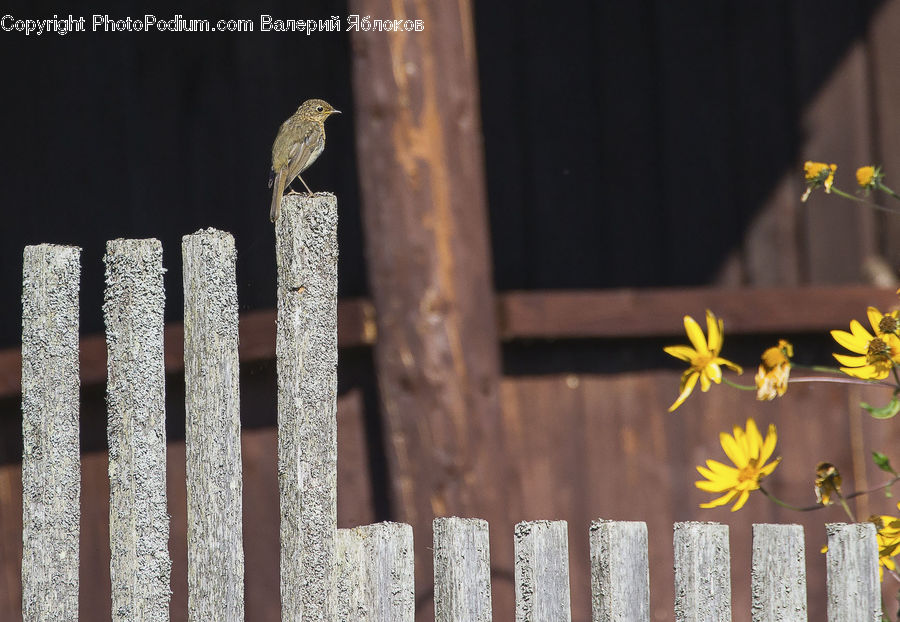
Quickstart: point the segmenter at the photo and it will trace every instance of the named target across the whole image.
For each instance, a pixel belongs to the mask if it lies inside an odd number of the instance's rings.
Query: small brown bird
[[[270,213],[270,219],[273,223],[279,218],[281,199],[285,189],[296,178],[300,179],[309,194],[313,193],[299,174],[304,171],[316,160],[324,149],[325,141],[324,121],[332,114],[341,113],[325,101],[318,99],[311,99],[302,103],[295,113],[281,125],[272,148],[272,167],[268,184],[273,191]]]

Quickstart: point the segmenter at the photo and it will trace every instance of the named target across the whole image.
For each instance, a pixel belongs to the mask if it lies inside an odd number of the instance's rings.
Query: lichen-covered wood
[[[193,622],[241,622],[244,618],[244,559],[242,533],[242,493],[238,342],[238,307],[236,281],[236,250],[232,235],[211,228],[182,238],[184,301],[184,354],[185,376],[188,571],[188,617]]]
[[[483,520],[452,517],[433,519],[434,596],[435,622],[455,622],[463,620],[470,622],[488,622],[492,621],[490,572],[491,568],[488,522]]]
[[[311,196],[290,194],[283,199],[280,219],[275,223],[277,274],[277,325],[276,348],[278,384],[278,469],[281,515],[281,580],[282,620],[294,622],[331,622],[334,607],[331,581],[334,564],[336,521],[337,442],[336,437],[337,367],[337,200],[331,193],[318,193]]]
[[[875,525],[869,522],[855,524],[833,523],[826,525],[828,550],[826,554],[827,576],[827,610],[829,622],[881,622],[881,592],[878,567],[878,550]]]
[[[567,523],[563,521],[530,521],[516,524],[514,532],[516,600],[516,622],[569,622],[571,618],[569,578],[568,539]]]
[[[675,622],[731,622],[731,594],[728,526],[716,523],[698,522],[678,522],[674,528],[675,592]]]
[[[413,547],[412,526],[400,523],[386,522],[349,529],[339,529],[337,533],[336,552],[336,619],[340,622],[413,622],[415,614]]]
[[[751,581],[751,618],[753,622],[803,622],[807,620],[806,562],[803,528],[799,525],[755,524],[753,530]]]
[[[45,244],[26,247],[23,254],[22,333],[22,390],[23,438],[22,474],[23,501],[22,562],[22,613],[24,621],[76,622],[78,618],[80,489],[79,400],[79,316],[80,248]]]
[[[650,604],[649,586],[648,543],[647,525],[643,522],[624,522],[600,520],[592,522],[590,529],[591,583],[592,605],[592,622],[615,622],[619,621],[650,622],[649,608]]]
[[[156,239],[138,240],[118,239],[106,243],[106,286],[103,310],[106,325],[108,378],[107,389],[110,496],[110,568],[112,587],[112,621],[165,622],[169,620],[170,582],[171,564],[168,549],[169,523],[166,499],[165,381],[163,353],[164,293],[161,243]]]

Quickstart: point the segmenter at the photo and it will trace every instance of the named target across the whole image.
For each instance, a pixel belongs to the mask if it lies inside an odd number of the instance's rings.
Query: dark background
[[[553,5],[477,2],[475,13],[496,289],[649,287],[715,284],[727,254],[741,248],[746,226],[785,173],[800,177],[801,113],[851,43],[864,35],[878,2],[752,3],[692,2],[598,2],[585,0]],[[76,33],[25,37],[20,33],[0,33],[0,74],[5,94],[0,101],[0,186],[3,190],[5,222],[0,236],[0,336],[0,347],[17,345],[20,331],[21,252],[24,245],[51,241],[83,247],[82,332],[100,332],[104,242],[119,237],[157,237],[163,241],[167,276],[167,318],[181,317],[180,236],[210,226],[233,232],[237,241],[240,308],[274,307],[273,232],[266,216],[271,143],[280,123],[307,97],[323,97],[345,112],[328,122],[328,149],[304,177],[313,189],[336,192],[341,212],[340,295],[358,296],[367,294],[357,186],[349,33],[261,33]],[[302,3],[264,3],[250,11],[235,3],[148,9],[130,2],[108,10],[93,4],[7,3],[1,12],[19,17],[98,14],[218,19],[247,18],[259,25],[259,14],[317,19],[349,14],[345,2],[321,1]],[[744,271],[731,279],[739,283],[777,279]]]

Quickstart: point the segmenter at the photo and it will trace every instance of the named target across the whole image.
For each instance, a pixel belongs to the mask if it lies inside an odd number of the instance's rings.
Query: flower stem
[[[756,391],[757,387],[754,385],[745,385],[737,383],[731,381],[726,378],[722,378],[723,382],[729,386],[738,389],[748,391]]]
[[[815,382],[864,385],[869,386],[884,386],[893,388],[897,388],[894,384],[881,381],[867,380],[849,377],[807,376],[809,377],[790,377],[789,383],[805,383]]]
[[[778,505],[784,508],[800,512],[805,512],[818,510],[826,506],[816,504],[818,505],[802,507],[793,505],[782,500],[776,497],[760,485],[759,490],[768,498]]]
[[[900,214],[898,210],[880,205],[875,203],[850,194],[839,189],[832,185],[831,189],[831,193],[867,206],[877,210],[895,214]]]

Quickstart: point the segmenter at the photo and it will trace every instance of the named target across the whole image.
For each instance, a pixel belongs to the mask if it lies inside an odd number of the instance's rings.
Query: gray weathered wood
[[[703,522],[678,522],[674,527],[675,603],[675,622],[731,622],[731,595],[728,529],[727,525]]]
[[[336,596],[337,618],[338,622],[413,622],[415,615],[414,573],[413,554],[413,534],[411,526],[399,523],[387,522],[350,529],[338,529],[336,544]]]
[[[281,582],[282,620],[330,622],[334,605],[331,592],[336,526],[337,289],[337,201],[331,193],[310,195],[288,195],[282,201],[281,217],[275,224],[277,273],[277,330],[276,345],[278,388],[278,467],[281,513]]]
[[[751,578],[751,616],[753,622],[805,622],[807,618],[807,601],[804,533],[801,525],[753,524]]]
[[[826,555],[827,575],[827,613],[829,622],[877,622],[881,620],[881,595],[878,566],[878,551],[875,526],[870,522],[854,524],[834,523],[826,525],[828,551]]]
[[[110,495],[110,530],[112,601],[112,621],[162,622],[169,620],[170,580],[171,564],[168,549],[169,521],[166,502],[166,446],[163,342],[164,304],[162,249],[159,240],[117,240],[107,242],[105,299],[103,309],[106,326],[108,379],[107,388]]]
[[[591,581],[592,601],[592,622],[649,622],[649,585],[648,534],[645,522],[621,522],[601,520],[592,522],[590,529]]]
[[[491,600],[489,528],[486,520],[451,517],[433,519],[434,576],[435,588],[434,594],[435,622],[490,622],[492,618]]]
[[[567,521],[531,521],[518,523],[514,528],[516,622],[566,622],[571,621]]]
[[[78,620],[80,490],[79,399],[79,315],[80,247],[46,245],[26,246],[23,254],[22,379],[23,441],[22,476],[23,494],[22,611],[24,621],[74,622]]]
[[[236,280],[236,252],[233,237],[227,233],[209,229],[183,237],[184,333],[186,441],[188,573],[188,615],[190,621],[203,622],[210,620],[239,622],[244,619],[244,559],[242,535],[242,493],[239,403],[238,312]]]

